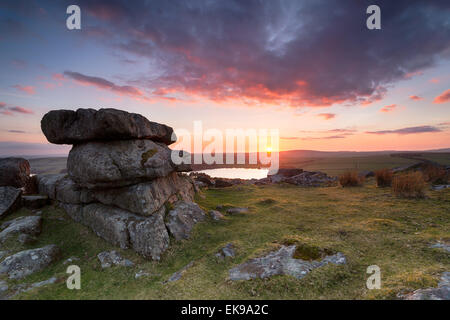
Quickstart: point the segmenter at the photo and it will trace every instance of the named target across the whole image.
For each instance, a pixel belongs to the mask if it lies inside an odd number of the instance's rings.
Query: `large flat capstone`
[[[150,139],[154,141],[161,142],[168,145],[176,141],[176,137],[171,127],[147,120],[144,116],[137,114],[110,108],[97,110],[93,109],[79,109],[75,111],[69,110],[54,110],[47,113],[41,120],[41,129],[49,142],[57,144],[76,144],[91,141],[125,140],[130,139]]]

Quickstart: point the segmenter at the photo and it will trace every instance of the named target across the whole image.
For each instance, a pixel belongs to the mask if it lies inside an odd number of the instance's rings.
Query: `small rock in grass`
[[[212,210],[208,212],[210,213],[209,214],[213,220],[218,221],[222,220],[224,218],[223,214],[216,210]]]
[[[430,248],[435,248],[442,249],[448,252],[450,252],[450,244],[446,243],[443,243],[439,242],[437,243],[436,243],[430,246]]]
[[[218,258],[222,260],[226,258],[231,258],[235,256],[235,252],[234,247],[232,243],[228,243],[226,246],[221,249],[220,250],[215,256]]]
[[[190,263],[178,271],[172,274],[172,276],[166,281],[164,282],[166,283],[180,280],[183,275],[186,271],[188,269],[192,267],[194,263],[192,260]]]
[[[2,224],[1,229],[4,229],[0,233],[0,243],[4,242],[11,236],[19,234],[25,234],[31,236],[38,236],[41,232],[42,218],[38,216],[26,216],[24,217],[20,217],[10,221],[8,221]]]
[[[141,270],[135,274],[135,279],[141,278],[142,277],[146,277],[150,276],[150,274],[146,272],[145,272],[142,270]]]
[[[7,274],[10,279],[20,279],[31,274],[42,270],[57,260],[60,255],[60,249],[55,245],[49,245],[44,247],[35,249],[25,250],[17,253],[4,259],[0,264],[0,274]]]
[[[68,264],[79,260],[79,258],[75,257],[71,257],[69,258],[63,262],[63,265],[67,265]]]
[[[130,267],[134,266],[134,263],[131,261],[122,257],[119,253],[114,250],[112,251],[105,251],[98,254],[98,259],[100,260],[102,268],[108,268],[112,266],[113,265],[117,265],[121,266]]]
[[[345,256],[341,253],[337,253],[333,255],[329,255],[320,260],[315,260],[309,261],[293,258],[297,247],[295,244],[290,246],[283,246],[277,251],[272,252],[263,257],[252,259],[229,270],[229,276],[231,280],[248,280],[258,278],[266,278],[277,275],[291,275],[298,279],[302,278],[313,269],[324,266],[330,263],[338,265],[345,264],[346,260]]]
[[[238,207],[233,207],[235,208],[231,208],[226,211],[227,214],[239,214],[248,213],[249,211],[249,209],[248,208]]]
[[[419,289],[409,294],[401,296],[400,297],[406,300],[450,300],[450,272],[444,272],[441,277],[441,281],[438,284],[438,288],[433,288]]]

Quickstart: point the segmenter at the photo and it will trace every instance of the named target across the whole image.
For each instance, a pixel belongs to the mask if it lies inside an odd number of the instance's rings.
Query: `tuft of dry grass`
[[[364,184],[365,178],[364,176],[359,176],[357,171],[346,171],[346,172],[339,176],[339,182],[342,187],[351,187],[360,186]]]
[[[394,177],[392,185],[392,191],[396,196],[408,198],[423,198],[425,195],[426,182],[425,181],[422,173],[418,171],[408,173],[399,175]]]
[[[392,184],[393,173],[391,170],[387,169],[383,169],[375,171],[375,176],[378,188],[379,187],[390,187]]]

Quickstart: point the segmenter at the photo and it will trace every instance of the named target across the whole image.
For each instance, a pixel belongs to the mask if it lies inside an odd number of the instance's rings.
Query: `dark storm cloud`
[[[420,126],[403,128],[394,130],[390,130],[370,131],[365,133],[381,135],[388,134],[398,134],[402,135],[411,134],[422,133],[437,132],[441,132],[442,130],[438,128],[433,126],[426,125],[424,126]]]
[[[88,35],[90,29],[107,30],[108,36],[95,35],[114,50],[121,50],[131,61],[138,56],[148,60],[149,70],[143,70],[147,75],[132,79],[132,83],[157,95],[180,92],[189,95],[198,95],[218,101],[237,99],[252,102],[283,103],[294,106],[326,106],[335,103],[367,103],[382,98],[390,84],[402,79],[407,79],[432,65],[440,58],[447,58],[450,46],[450,0],[420,1],[403,0],[383,1],[294,0],[290,1],[262,0],[147,1],[83,0],[77,2],[83,13],[83,29]],[[381,7],[382,30],[367,30],[366,25],[366,7],[375,3]],[[63,3],[48,2],[55,6]]]
[[[131,96],[139,97],[143,96],[139,89],[131,86],[119,86],[114,83],[103,78],[90,76],[75,72],[69,71],[64,71],[64,75],[82,84],[88,85],[92,85],[96,87],[101,89],[105,89],[113,91],[119,94],[123,94]]]

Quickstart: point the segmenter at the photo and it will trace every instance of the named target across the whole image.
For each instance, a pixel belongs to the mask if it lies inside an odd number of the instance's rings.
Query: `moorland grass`
[[[20,283],[31,283],[44,280],[56,275],[61,282],[20,294],[15,299],[395,299],[399,293],[437,285],[441,273],[450,270],[449,254],[440,249],[430,249],[429,245],[440,240],[449,241],[450,219],[450,190],[429,191],[425,199],[404,199],[393,196],[389,189],[377,188],[374,179],[369,179],[363,188],[328,187],[324,188],[306,188],[290,185],[246,186],[207,190],[197,196],[197,202],[207,212],[218,205],[227,204],[250,208],[250,213],[225,217],[224,221],[214,221],[210,218],[196,226],[191,239],[172,244],[159,263],[145,260],[132,251],[114,248],[85,227],[73,222],[63,211],[53,206],[47,206],[43,211],[43,231],[37,243],[24,248],[32,248],[54,243],[61,247],[63,255],[60,261],[47,269],[18,281],[7,280],[11,287]],[[324,252],[343,252],[349,262],[342,266],[330,265],[314,270],[301,280],[286,275],[248,281],[231,281],[227,279],[229,269],[249,259],[271,251],[286,243],[303,244],[297,256],[315,257]],[[135,268],[115,267],[102,270],[96,255],[101,251],[117,249],[122,255],[136,263]],[[81,269],[81,290],[67,290],[65,283],[67,266],[62,262],[73,255],[81,259],[75,262]],[[375,264],[381,268],[381,290],[366,290],[367,267]],[[220,261],[213,255],[230,241],[236,247],[236,258]],[[170,275],[192,261],[196,261],[179,281],[163,284]],[[135,279],[134,274],[142,269],[151,276]],[[29,213],[25,208],[6,218],[10,219]]]

